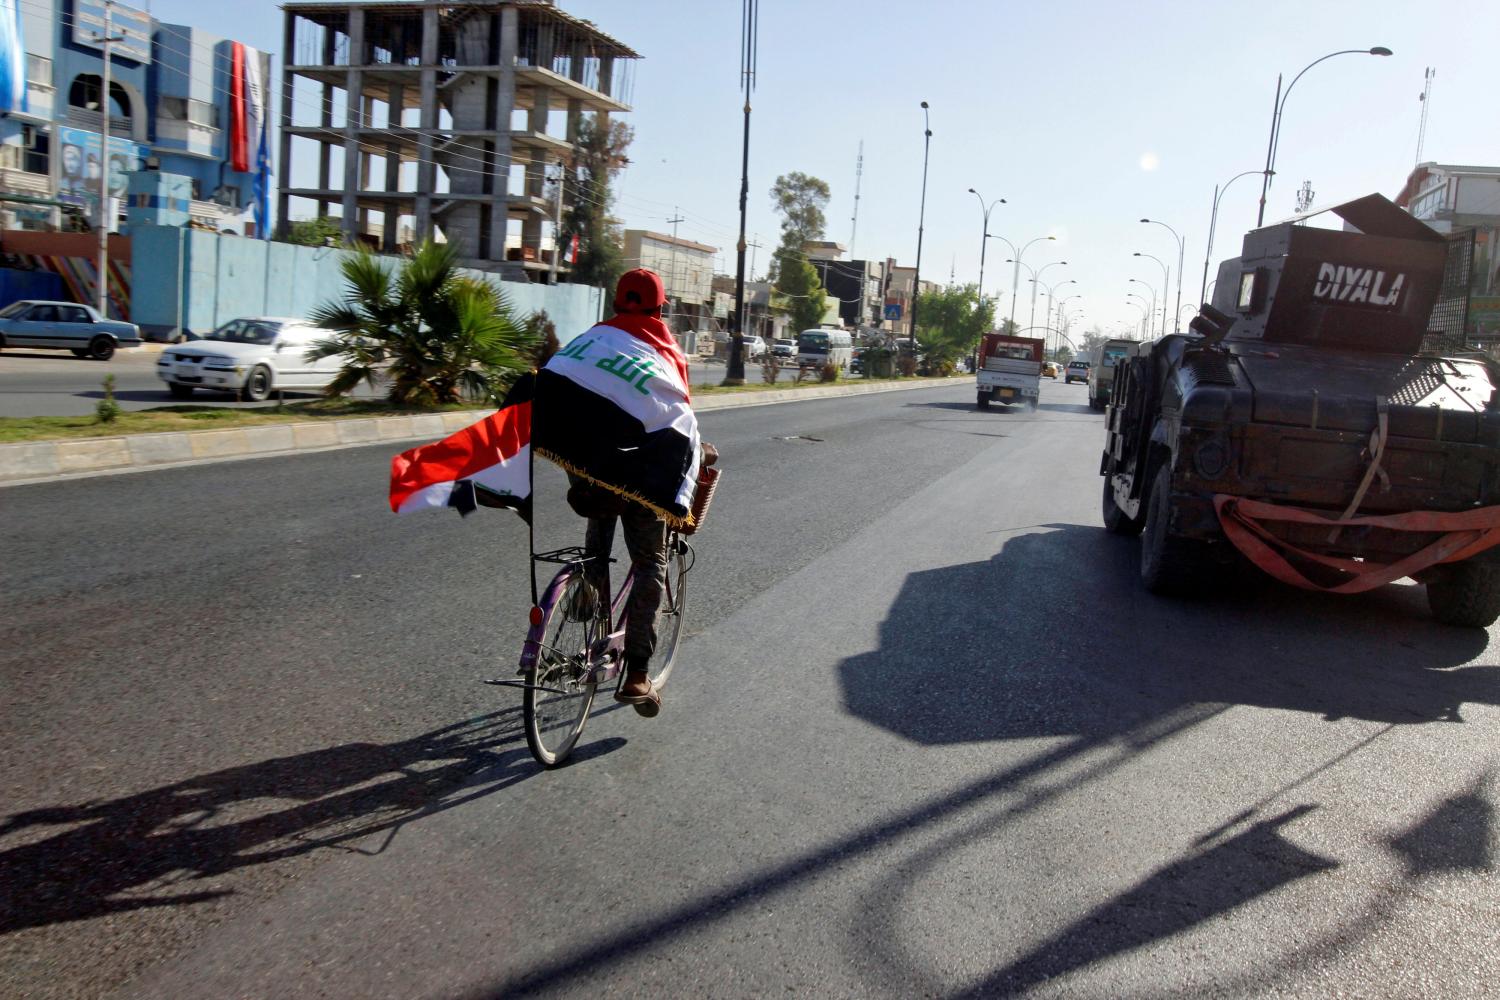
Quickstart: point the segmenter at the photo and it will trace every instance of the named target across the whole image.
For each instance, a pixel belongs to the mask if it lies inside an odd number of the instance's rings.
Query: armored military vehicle
[[[1187,594],[1214,585],[1242,557],[1284,582],[1310,589],[1354,594],[1409,575],[1424,584],[1434,617],[1458,625],[1488,626],[1500,611],[1500,496],[1500,379],[1484,357],[1443,357],[1421,352],[1438,302],[1467,301],[1468,264],[1452,265],[1451,242],[1377,194],[1328,209],[1348,223],[1343,231],[1302,225],[1303,218],[1249,232],[1240,256],[1221,265],[1213,298],[1186,332],[1133,347],[1116,369],[1102,464],[1104,526],[1116,535],[1142,534],[1141,581],[1152,592]]]

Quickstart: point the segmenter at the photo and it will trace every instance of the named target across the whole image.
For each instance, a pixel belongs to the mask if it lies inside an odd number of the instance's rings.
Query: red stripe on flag
[[[531,442],[531,402],[526,402],[499,410],[494,414],[439,441],[408,450],[393,458],[390,491],[391,510],[397,513],[410,495],[433,485],[470,478],[505,459],[515,455]]]
[[[231,168],[238,172],[249,172],[250,168],[246,115],[245,50],[241,42],[232,42],[230,107],[231,127]]]

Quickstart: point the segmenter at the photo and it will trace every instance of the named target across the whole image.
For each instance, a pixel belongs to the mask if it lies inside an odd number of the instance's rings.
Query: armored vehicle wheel
[[[1165,462],[1154,478],[1147,507],[1142,544],[1140,571],[1142,583],[1149,592],[1160,595],[1187,596],[1200,589],[1207,581],[1208,558],[1201,542],[1174,536],[1170,532],[1171,510],[1171,469]]]
[[[1465,627],[1486,628],[1500,618],[1500,569],[1490,564],[1468,561],[1446,567],[1426,585],[1429,609],[1435,619],[1446,624]]]
[[[1114,498],[1111,479],[1105,476],[1102,503],[1102,513],[1105,530],[1112,534],[1129,537],[1134,537],[1140,534],[1145,525],[1144,516],[1129,517],[1117,504]]]

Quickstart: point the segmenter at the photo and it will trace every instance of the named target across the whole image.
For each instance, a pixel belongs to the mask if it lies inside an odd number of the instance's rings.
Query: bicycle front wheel
[[[589,647],[600,634],[601,598],[588,601],[582,572],[569,571],[562,586],[553,590],[557,597],[544,611],[541,646],[526,675],[523,702],[523,712],[527,742],[534,758],[545,767],[557,767],[571,753],[587,721],[597,683],[589,661]]]
[[[685,619],[688,597],[688,571],[693,567],[694,551],[684,538],[674,533],[669,538],[669,550],[666,579],[658,621],[656,654],[653,659],[658,671],[651,676],[652,684],[659,689],[664,686],[675,665],[678,649],[685,632]]]

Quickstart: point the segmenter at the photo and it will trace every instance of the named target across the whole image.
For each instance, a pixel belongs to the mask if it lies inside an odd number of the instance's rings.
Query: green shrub
[[[830,360],[823,363],[818,369],[819,378],[821,382],[828,383],[834,382],[839,378],[840,368]]]
[[[99,401],[96,406],[96,416],[100,423],[112,423],[121,415],[122,410],[114,398],[115,378],[114,374],[107,374],[103,380],[104,398]]]

